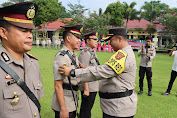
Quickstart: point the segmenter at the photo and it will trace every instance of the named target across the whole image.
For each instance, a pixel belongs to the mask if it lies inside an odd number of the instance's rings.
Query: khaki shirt
[[[90,54],[89,50],[91,50],[93,54],[93,56],[94,54],[96,58],[97,56],[94,49],[92,49],[86,45],[84,49],[85,50],[82,50],[79,56],[79,61],[83,64],[88,67],[89,66],[97,66],[98,65],[94,57]],[[99,81],[92,81],[94,82],[89,82],[88,85],[89,88],[89,92],[97,92],[99,89]],[[84,88],[83,84],[81,84],[80,89],[82,91],[84,91]]]
[[[98,66],[88,67],[84,69],[78,69],[75,71],[76,77],[78,80],[78,82],[82,82],[99,80],[102,79],[99,87],[100,92],[107,92],[111,93],[116,92],[124,92],[128,90],[133,90],[135,87],[135,83],[136,71],[137,67],[136,66],[136,62],[133,50],[132,51],[131,46],[127,46],[122,49],[125,53],[127,53],[128,54],[125,62],[125,70],[120,74],[119,75],[114,72],[112,68],[106,65],[102,65]],[[106,99],[100,98],[101,107],[103,112],[109,115],[119,117],[127,117],[132,116],[136,114],[137,104],[137,96],[135,92],[132,92],[134,93],[130,96],[114,99]]]
[[[63,75],[62,75],[58,72],[59,66],[61,66],[65,64],[73,69],[77,68],[73,65],[71,60],[66,53],[63,57],[63,55],[60,55],[60,51],[59,53],[57,53],[53,62],[53,68],[54,80],[63,80],[64,83],[68,83],[69,85],[68,77],[67,77]],[[63,89],[64,93],[64,99],[66,107],[69,113],[70,112],[75,111],[76,109],[73,97],[72,92],[71,90],[67,90]],[[55,92],[54,92],[51,105],[51,108],[57,111],[60,111],[60,106],[57,99],[56,94]],[[64,47],[60,50],[62,51],[63,50],[69,50],[70,54],[75,56],[76,58],[76,62],[78,66],[78,61],[77,54],[74,52],[73,54],[66,46],[62,46]],[[76,77],[70,77],[72,85],[77,85]],[[78,101],[78,91],[74,91],[75,99],[76,100]]]
[[[37,106],[36,106],[21,88],[15,83],[11,84],[12,85],[7,85],[6,82],[11,80],[13,79],[7,79],[7,74],[1,67],[0,70],[0,118],[40,118],[40,117]],[[44,96],[43,86],[40,71],[39,65],[37,60],[31,57],[26,54],[24,54],[24,57],[22,61],[21,59],[21,62],[14,59],[10,53],[2,46],[0,48],[0,59],[6,63],[10,68],[16,72],[21,79],[25,81],[29,89],[33,92],[37,99],[38,99]],[[19,100],[18,104],[14,105],[11,105],[11,102],[14,98],[14,92],[16,92],[18,96]],[[5,54],[6,56],[2,55]],[[4,56],[5,58],[5,59],[3,58]]]
[[[140,66],[145,67],[152,67],[152,60],[156,59],[155,58],[156,52],[154,47],[150,46],[150,48],[148,48],[148,54],[150,54],[150,55],[149,59],[146,55],[146,47],[143,51],[142,53],[142,47],[139,48],[138,52],[138,56],[141,56],[140,65]]]

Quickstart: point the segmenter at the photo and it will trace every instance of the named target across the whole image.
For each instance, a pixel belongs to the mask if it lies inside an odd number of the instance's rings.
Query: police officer
[[[151,45],[152,39],[149,35],[145,40],[146,44],[145,46],[143,45],[139,48],[138,52],[138,56],[141,56],[140,66],[139,73],[139,78],[140,76],[139,83],[140,91],[137,93],[141,95],[143,92],[143,83],[145,72],[146,74],[148,85],[148,96],[152,96],[151,89],[152,91],[152,83],[151,79],[152,75],[152,68],[151,70],[152,64],[152,60],[156,59],[155,58],[156,53],[155,48]]]
[[[38,99],[44,96],[42,81],[38,60],[34,57],[26,53],[32,49],[33,36],[32,35],[32,29],[35,29],[34,25],[32,20],[38,8],[36,4],[32,2],[24,2],[16,4],[9,6],[0,8],[0,35],[2,39],[2,44],[0,48],[0,87],[0,118],[41,118],[39,113],[40,109],[40,105]],[[16,75],[15,77],[12,75]]]
[[[68,76],[76,77],[78,82],[84,82],[100,80],[101,79],[99,87],[99,90],[100,102],[103,113],[103,118],[118,118],[122,117],[131,118],[136,114],[137,104],[137,96],[135,92],[132,90],[135,88],[136,66],[136,62],[135,58],[134,53],[127,41],[126,36],[127,38],[127,33],[125,28],[121,28],[117,27],[119,28],[111,28],[108,33],[109,38],[105,40],[110,40],[110,43],[112,47],[116,52],[104,65],[98,66],[94,66],[88,67],[84,69],[72,69],[68,67],[60,66],[59,71],[60,73],[65,75]]]
[[[49,37],[47,40],[47,48],[50,49],[51,47],[51,39]]]
[[[78,25],[76,26],[64,26],[62,27],[66,30],[63,33],[64,41],[64,45],[62,49],[57,53],[53,62],[53,71],[55,83],[54,85],[55,89],[52,100],[51,106],[55,113],[55,118],[75,118],[76,116],[76,112],[78,105],[78,87],[76,79],[76,77],[73,77],[69,78],[60,74],[58,71],[59,66],[64,65],[71,67],[73,69],[75,69],[79,67],[78,59],[76,53],[74,52],[75,48],[76,50],[78,45],[81,41],[81,35],[80,37],[82,25]]]
[[[93,81],[95,82],[84,83],[80,85],[82,85],[80,89],[81,91],[82,100],[80,112],[80,118],[91,118],[91,110],[93,106],[97,92],[99,89],[99,81]],[[82,50],[79,56],[79,61],[86,66],[95,66],[99,65],[99,64],[96,53],[94,49],[97,45],[97,40],[98,40],[96,35],[96,31],[92,31],[94,32],[90,32],[84,35],[85,40],[86,44],[85,48]]]

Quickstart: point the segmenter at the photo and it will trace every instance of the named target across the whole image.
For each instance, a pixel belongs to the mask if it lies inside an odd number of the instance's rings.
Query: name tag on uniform
[[[123,50],[119,50],[112,56],[111,57],[105,64],[106,64],[112,68],[117,74],[121,74],[125,69],[125,62],[127,55],[128,54],[122,51]]]

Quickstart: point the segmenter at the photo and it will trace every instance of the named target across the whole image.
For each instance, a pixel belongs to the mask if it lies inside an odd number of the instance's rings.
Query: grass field
[[[147,82],[145,78],[144,83],[144,92],[142,95],[138,95],[138,105],[137,112],[135,116],[135,118],[176,118],[177,116],[177,99],[176,95],[177,89],[177,83],[174,83],[172,91],[170,96],[162,96],[161,93],[166,91],[170,77],[172,65],[173,63],[173,57],[169,57],[168,54],[158,54],[157,53],[156,58],[153,62],[152,71],[153,71],[152,84],[153,89],[152,90],[152,95],[150,98],[147,94],[148,90],[147,87]],[[45,95],[40,101],[42,106],[41,117],[44,118],[54,118],[54,112],[52,111],[50,106],[54,89],[53,69],[52,65],[55,54],[60,50],[56,50],[53,48],[49,50],[47,48],[43,49],[41,47],[38,49],[34,46],[32,50],[29,52],[37,58],[39,59],[40,68],[42,77],[43,79],[43,83]],[[92,118],[102,118],[102,112],[100,108],[99,97],[97,94],[96,100],[94,106],[92,110]],[[103,63],[114,53],[109,53],[97,52],[98,58],[99,59],[101,64],[105,64]],[[138,83],[139,85],[139,79],[138,75],[139,67],[140,57],[137,57],[137,52],[135,52],[136,59],[137,63],[137,67],[136,86],[135,91],[138,92],[139,90]],[[76,51],[78,55],[79,55],[79,51]]]

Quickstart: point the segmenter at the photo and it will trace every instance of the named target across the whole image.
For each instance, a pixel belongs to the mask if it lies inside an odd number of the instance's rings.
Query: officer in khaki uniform
[[[82,27],[82,25],[78,25],[76,26],[63,26],[64,29],[65,27],[65,31],[63,33],[64,41],[64,45],[62,49],[57,53],[53,62],[53,71],[55,83],[55,89],[52,100],[51,107],[54,110],[55,114],[55,118],[60,118],[58,117],[67,118],[75,118],[76,116],[76,112],[78,105],[78,96],[79,98],[78,91],[78,87],[76,79],[76,77],[73,77],[69,78],[60,74],[58,71],[59,66],[66,65],[74,69],[78,68],[79,66],[78,59],[76,54],[73,50],[77,49],[78,45],[81,41],[80,30]],[[74,61],[71,60],[73,59]],[[71,87],[72,84],[72,89]],[[74,98],[73,96],[74,93]],[[70,78],[70,82],[69,80]]]
[[[97,92],[98,90],[99,92],[99,81],[93,81],[95,82],[84,83],[80,85],[82,85],[80,89],[81,91],[82,100],[80,112],[80,118],[91,118],[91,110],[93,106]],[[92,31],[94,32],[90,32],[84,35],[85,40],[86,44],[85,48],[82,50],[79,56],[79,61],[86,66],[95,66],[99,65],[99,61],[98,61],[96,53],[94,49],[96,46],[97,48],[97,40],[98,40],[96,35],[96,31]]]
[[[34,26],[31,19],[33,18],[38,8],[36,4],[32,2],[24,2],[5,7],[0,8],[0,35],[2,39],[2,45],[0,48],[0,63],[1,61],[0,68],[0,118],[40,118],[39,109],[35,103],[34,103],[26,93],[21,87],[21,82],[25,82],[27,86],[34,96],[38,99],[44,96],[42,81],[38,60],[34,57],[25,52],[32,50],[32,41],[33,43],[32,31],[35,27]],[[12,78],[10,75],[13,73],[7,73],[7,71],[2,69],[4,67],[9,67],[20,77],[20,81],[15,81],[16,77]]]
[[[88,67],[84,69],[75,69],[75,70],[65,66],[61,66],[59,69],[60,73],[65,75],[68,76],[76,77],[78,82],[79,83],[91,81],[102,80],[100,81],[99,90],[100,102],[103,113],[103,118],[118,118],[122,117],[131,118],[136,114],[137,104],[137,97],[136,93],[132,90],[135,88],[136,66],[136,62],[134,53],[127,41],[126,37],[127,37],[126,29],[124,28],[110,28],[108,36],[109,36],[106,40],[110,40],[111,47],[117,52],[104,64],[105,65]],[[83,67],[82,64],[81,67]]]
[[[139,78],[139,83],[140,91],[137,93],[141,95],[143,92],[143,82],[145,74],[146,73],[148,85],[148,96],[152,96],[151,89],[152,91],[152,79],[151,81],[152,73],[152,60],[156,59],[155,58],[156,53],[155,48],[151,45],[152,39],[149,35],[145,40],[146,44],[145,46],[143,45],[139,48],[138,52],[138,56],[141,56],[140,65],[139,74],[140,80]]]

